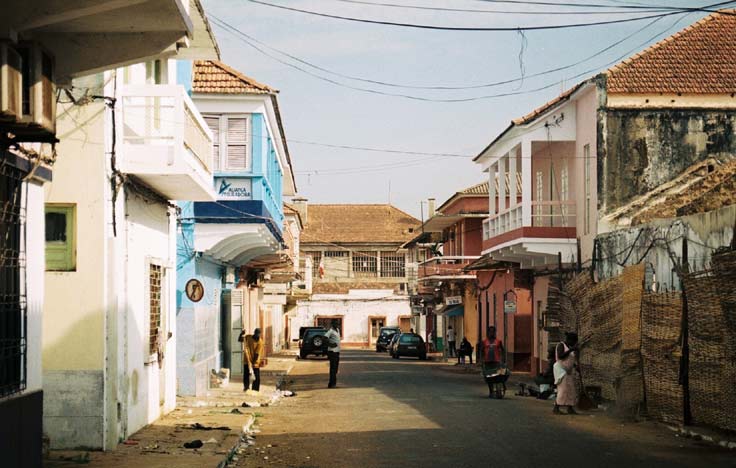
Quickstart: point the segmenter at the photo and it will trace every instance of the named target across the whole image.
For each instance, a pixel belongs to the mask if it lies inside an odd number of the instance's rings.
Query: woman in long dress
[[[568,407],[567,414],[577,414],[574,408],[578,401],[578,397],[576,383],[576,365],[577,344],[578,338],[576,333],[566,333],[565,341],[558,344],[555,352],[557,364],[564,370],[561,380],[557,381],[557,393],[556,400],[553,411],[556,414],[561,414],[560,407]]]

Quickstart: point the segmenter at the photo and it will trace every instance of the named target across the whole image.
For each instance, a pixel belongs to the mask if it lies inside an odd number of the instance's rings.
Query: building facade
[[[545,105],[514,121],[480,153],[476,160],[488,174],[489,181],[520,178],[521,186],[501,184],[496,204],[493,191],[489,199],[490,215],[484,223],[483,254],[491,260],[507,262],[532,275],[532,322],[536,324],[532,349],[534,362],[544,361],[548,344],[562,338],[553,302],[565,273],[588,266],[603,255],[595,237],[616,229],[621,217],[611,216],[617,209],[627,213],[646,205],[671,183],[709,159],[715,159],[720,164],[731,160],[736,153],[733,125],[736,109],[733,52],[736,42],[736,21],[732,14],[714,13],[683,30],[600,74],[576,85]]]
[[[399,326],[408,331],[411,317],[408,289],[408,273],[406,253],[399,247],[413,236],[420,222],[414,218],[390,205],[308,205],[305,199],[297,199],[293,205],[300,214],[305,226],[301,238],[301,254],[312,259],[312,298],[297,301],[296,310],[289,313],[289,329],[292,342],[298,340],[300,326],[329,326],[330,320],[337,319],[340,324],[343,343],[347,346],[365,347],[373,345],[382,326]]]
[[[284,341],[283,310],[288,283],[296,276],[299,260],[294,256],[295,228],[292,221],[286,222],[282,197],[295,195],[296,188],[277,98],[277,91],[218,61],[199,61],[194,63],[192,98],[213,134],[214,201],[182,204],[182,227],[178,243],[177,324],[181,338],[178,355],[178,393],[185,395],[200,395],[207,392],[211,370],[227,367],[236,378],[243,375],[242,351],[237,339],[242,329],[251,334],[256,327],[261,328],[271,351],[278,349]]]
[[[46,212],[44,186],[53,179],[53,168],[61,165],[61,142],[67,140],[67,132],[57,125],[57,90],[70,87],[74,78],[145,60],[158,58],[217,55],[217,48],[208,32],[201,6],[197,0],[189,2],[166,1],[132,5],[104,5],[78,1],[58,2],[4,2],[1,13],[3,70],[0,112],[0,195],[4,207],[1,228],[0,283],[4,299],[0,312],[0,339],[4,345],[0,366],[0,420],[13,429],[5,431],[0,446],[5,466],[40,466],[43,416],[53,409],[47,405],[43,381],[47,329],[44,291],[47,281],[47,256],[53,265],[68,266],[68,246],[61,246],[73,231],[73,226],[46,228],[55,221],[68,220],[66,210]]]

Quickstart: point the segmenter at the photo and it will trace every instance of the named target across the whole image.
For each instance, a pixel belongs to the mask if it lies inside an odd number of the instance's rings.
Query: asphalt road
[[[348,351],[342,353],[337,389],[327,389],[327,361],[321,358],[297,362],[290,376],[297,397],[284,399],[278,406],[263,408],[259,414],[257,444],[240,457],[240,466],[319,467],[565,467],[673,467],[736,466],[736,453],[676,437],[673,432],[657,424],[625,422],[598,411],[572,416],[551,414],[551,403],[514,395],[510,390],[504,400],[488,400],[486,387],[478,375],[462,375],[441,370],[439,364],[411,359],[394,360],[386,355],[368,351]]]

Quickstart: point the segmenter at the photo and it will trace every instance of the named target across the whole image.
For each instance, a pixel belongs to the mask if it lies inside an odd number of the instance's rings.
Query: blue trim
[[[281,231],[280,226],[276,224],[271,214],[262,200],[224,200],[216,202],[194,202],[193,215],[195,222],[209,224],[266,224],[276,240],[283,244],[284,240]]]
[[[176,70],[176,78],[177,84],[184,86],[187,93],[191,96],[192,92],[193,80],[193,72],[192,68],[193,66],[192,61],[188,60],[179,60],[175,62]]]
[[[453,317],[460,316],[464,315],[464,305],[462,304],[458,304],[460,305],[456,305],[448,307],[442,314],[443,316],[448,317]]]

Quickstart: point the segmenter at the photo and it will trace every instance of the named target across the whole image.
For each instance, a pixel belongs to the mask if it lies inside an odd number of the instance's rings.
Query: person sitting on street
[[[473,347],[467,339],[466,337],[463,337],[460,346],[458,354],[458,362],[465,365],[465,360],[466,356],[468,357],[471,365],[473,364]]]

